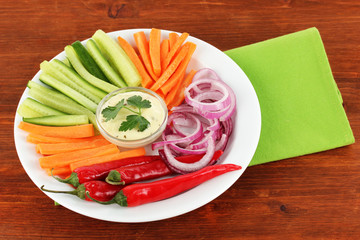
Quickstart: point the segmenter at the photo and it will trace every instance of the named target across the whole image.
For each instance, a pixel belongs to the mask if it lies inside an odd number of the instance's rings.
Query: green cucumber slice
[[[88,109],[95,113],[96,112],[97,104],[92,101],[80,93],[66,85],[59,81],[54,78],[48,74],[43,72],[42,74],[41,72],[39,79],[44,83],[63,93],[65,95],[71,98]]]
[[[87,115],[60,115],[56,116],[47,116],[41,117],[27,118],[23,118],[23,121],[26,122],[39,125],[54,126],[72,126],[77,125],[88,124],[89,120]]]
[[[55,109],[49,107],[31,98],[26,98],[20,105],[17,112],[21,116],[25,118],[39,117],[53,115],[66,115],[66,114]]]
[[[72,81],[83,88],[86,91],[100,98],[101,99],[106,96],[107,93],[106,93],[98,88],[95,87],[89,83],[84,79],[73,69],[67,66],[62,62],[56,59],[55,59],[49,63],[62,73]]]
[[[113,85],[98,78],[90,74],[82,64],[75,51],[71,45],[69,45],[65,47],[65,52],[76,72],[91,84],[107,93],[109,93],[118,89],[118,87]]]
[[[128,86],[139,86],[141,82],[141,77],[137,69],[123,49],[109,36],[105,32],[101,30],[97,30],[92,37],[100,49],[103,53],[108,58],[111,63],[121,75],[124,80]]]
[[[48,74],[56,79],[61,82],[80,93],[94,102],[98,104],[101,100],[103,98],[101,98],[94,94],[86,90],[85,88],[73,81],[60,71],[56,68],[49,62],[45,60],[40,64],[40,68],[43,72]]]
[[[100,67],[111,83],[121,88],[127,86],[123,79],[121,77],[114,69],[105,58],[96,44],[94,40],[90,39],[86,42],[86,45],[89,53],[98,65]]]
[[[98,78],[108,82],[109,81],[106,77],[103,72],[94,60],[85,47],[80,41],[75,41],[75,42],[71,44],[76,53],[84,67],[88,70],[88,72]]]
[[[40,102],[48,106],[65,113],[75,115],[87,115],[90,121],[97,130],[98,128],[95,115],[93,112],[79,104],[70,98],[59,92],[55,90],[50,89],[40,84],[33,81],[29,81],[27,85],[30,89],[29,90],[29,95]]]

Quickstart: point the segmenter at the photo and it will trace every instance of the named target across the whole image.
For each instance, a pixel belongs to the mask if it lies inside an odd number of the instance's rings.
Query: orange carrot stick
[[[118,153],[106,155],[98,157],[94,157],[86,159],[81,161],[75,162],[70,164],[70,168],[73,172],[76,168],[84,166],[88,166],[100,163],[103,163],[112,161],[126,158],[130,157],[143,156],[146,154],[145,148],[138,148],[134,149]]]
[[[56,154],[65,152],[69,152],[84,149],[94,148],[102,146],[109,144],[109,142],[105,139],[94,139],[96,140],[80,142],[75,144],[73,143],[40,143],[36,145],[39,149],[41,154],[48,155]]]
[[[134,38],[141,57],[146,69],[153,80],[157,80],[158,78],[155,74],[153,70],[149,53],[149,46],[144,32],[142,31],[134,33]]]
[[[169,51],[169,39],[164,39],[161,44],[160,47],[160,59],[161,63],[163,62],[167,55]],[[162,70],[163,72],[163,69]]]
[[[26,139],[27,141],[28,142],[36,144],[41,143],[52,143],[71,142],[73,143],[87,141],[98,139],[103,139],[105,138],[101,135],[94,136],[90,137],[82,138],[70,138],[56,137],[52,137],[44,136],[39,134],[29,133]]]
[[[71,174],[71,171],[69,166],[64,166],[66,167],[52,168],[45,168],[46,171],[49,176],[51,176],[51,172],[54,175],[67,175]]]
[[[41,167],[44,168],[56,168],[61,167],[68,166],[72,163],[78,161],[93,157],[106,155],[110,154],[119,153],[120,151],[116,145],[112,144],[109,143],[109,144],[102,146],[94,148],[88,149],[84,149],[70,152],[66,152],[52,155],[39,158],[39,162]]]
[[[179,37],[180,36],[176,33],[174,32],[170,32],[172,33],[169,33],[169,45],[170,49],[173,48],[173,47],[178,39]]]
[[[169,66],[163,73],[161,76],[150,89],[153,91],[157,91],[171,76],[175,71],[185,57],[188,51],[189,47],[188,45],[184,45],[177,56],[175,58]]]
[[[118,41],[120,45],[124,50],[136,67],[140,74],[142,78],[142,81],[141,85],[146,88],[150,87],[154,82],[147,72],[141,60],[137,54],[134,48],[124,39],[119,36],[118,39]]]
[[[172,77],[162,85],[160,89],[165,94],[163,95],[167,95],[170,90],[177,89],[173,87],[175,86],[177,81],[179,81],[179,80],[182,75],[182,80],[184,76],[188,65],[194,52],[196,48],[196,44],[195,44],[191,42],[188,42],[184,44],[189,46],[189,50],[186,56],[179,66],[176,70]]]
[[[25,131],[36,134],[40,134],[45,136],[56,137],[74,138],[78,138],[89,137],[94,136],[94,129],[93,124],[88,124],[72,126],[60,127],[47,126],[39,125],[28,123],[22,121],[19,125],[19,128]]]
[[[167,56],[164,60],[161,67],[165,70],[168,66],[172,60],[175,55],[176,57],[176,54],[186,39],[189,35],[188,33],[183,33],[177,40],[175,44],[171,47],[169,52]]]
[[[173,102],[178,93],[177,94],[177,89],[181,86],[183,79],[184,81],[185,71],[183,71],[181,75],[178,75],[178,79],[176,79],[175,84],[173,86],[173,91],[171,91],[166,95],[165,102],[168,107],[169,111],[171,106],[170,107],[171,102]],[[175,74],[175,72],[171,78],[176,77]],[[170,78],[169,81],[171,80]]]
[[[181,86],[177,88],[176,95],[176,96],[173,100],[173,101],[168,104],[168,109],[172,109],[171,108],[179,105],[183,102],[185,98],[184,94],[185,88],[189,86],[191,83],[194,76],[196,72],[195,70],[191,70],[185,78],[181,84]]]
[[[160,46],[161,36],[161,32],[159,29],[153,28],[152,29],[150,32],[149,41],[149,53],[153,69],[155,75],[158,77],[161,75],[161,71],[160,52]]]

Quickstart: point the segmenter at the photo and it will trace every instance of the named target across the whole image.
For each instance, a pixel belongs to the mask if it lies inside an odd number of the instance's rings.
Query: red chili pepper
[[[90,201],[92,200],[86,196],[85,192],[91,192],[90,197],[99,201],[108,201],[114,198],[117,193],[124,187],[120,185],[112,185],[102,181],[90,181],[82,184],[78,186],[75,190],[71,191],[59,191],[49,190],[44,188],[44,184],[41,188],[41,190],[48,192],[57,193],[63,193],[75,195],[82,199],[83,199]]]
[[[208,180],[220,175],[231,171],[240,170],[241,166],[230,164],[222,164],[218,165],[208,166],[198,171],[191,173],[174,177],[151,182],[134,184],[126,186],[110,201],[97,201],[89,196],[90,192],[86,192],[87,196],[96,202],[103,204],[109,204],[116,203],[122,206],[126,206],[130,207],[161,200],[169,198],[195,187]]]
[[[125,166],[115,169],[111,170],[106,178],[106,182],[110,184],[121,184],[126,185],[135,182],[143,181],[160,177],[166,176],[171,174],[172,172],[162,160],[155,160],[155,161],[148,163],[130,166]],[[192,155],[183,155],[175,158],[181,162],[188,163],[193,163],[200,160],[204,154],[196,154]],[[215,152],[211,161],[211,162],[215,162],[224,152],[220,150]],[[163,157],[161,150],[159,150],[160,157]]]
[[[70,184],[76,187],[83,183],[94,180],[104,180],[110,171],[117,168],[124,166],[130,166],[142,164],[147,163],[161,159],[159,155],[153,156],[144,156],[134,157],[118,160],[113,161],[104,163],[96,164],[89,166],[80,167],[74,170],[68,178],[64,179],[58,178],[60,177],[55,177],[58,181]]]
[[[106,178],[106,182],[110,184],[119,185],[119,184],[123,185],[128,184],[135,182],[148,180],[165,176],[171,174],[172,172],[162,160],[157,160],[152,162],[139,165],[131,166],[126,166],[111,170]]]

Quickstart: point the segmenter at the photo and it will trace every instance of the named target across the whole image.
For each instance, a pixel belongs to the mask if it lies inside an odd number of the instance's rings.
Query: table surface
[[[319,153],[289,159],[248,168],[240,179],[227,191],[209,204],[186,214],[162,221],[132,224],[107,222],[89,218],[57,205],[35,186],[22,168],[15,149],[13,135],[13,123],[17,105],[27,83],[39,69],[39,62],[48,60],[63,50],[64,46],[76,40],[87,39],[99,28],[107,32],[124,29],[153,27],[189,33],[224,51],[315,26],[321,33],[335,79],[342,94],[345,108],[356,139],[360,133],[360,78],[360,3],[354,0],[332,1],[319,0],[315,1],[266,0],[250,1],[224,0],[188,1],[184,0],[170,1],[101,1],[97,0],[67,1],[24,1],[10,1],[0,0],[0,67],[1,71],[0,92],[0,144],[1,163],[0,202],[0,239],[61,239],[68,238],[83,239],[257,239],[356,239],[360,234],[360,145],[356,143],[352,145]]]

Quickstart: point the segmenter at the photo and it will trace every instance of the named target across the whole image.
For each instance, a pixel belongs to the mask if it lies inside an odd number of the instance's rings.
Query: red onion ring
[[[211,160],[215,151],[220,150],[224,151],[227,145],[230,136],[233,130],[233,126],[232,117],[236,110],[236,98],[232,89],[224,82],[220,78],[212,69],[201,69],[195,75],[192,83],[185,89],[185,103],[171,109],[172,113],[168,119],[168,125],[162,136],[164,141],[153,143],[152,148],[157,149],[163,146],[163,150],[159,150],[164,156],[165,163],[175,172],[183,174],[198,170],[210,164],[215,164]],[[205,154],[202,159],[194,163],[184,163],[177,161],[175,157],[179,155],[186,155],[189,154]],[[190,129],[194,132],[185,131]]]

